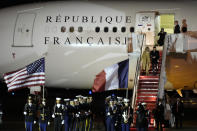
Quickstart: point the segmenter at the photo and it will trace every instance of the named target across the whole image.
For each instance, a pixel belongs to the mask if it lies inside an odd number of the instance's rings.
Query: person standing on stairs
[[[159,46],[163,46],[164,45],[165,37],[167,33],[165,31],[164,33],[164,28],[161,28],[161,30],[158,34],[159,38],[158,43]]]
[[[159,51],[156,50],[156,46],[154,46],[152,51],[150,53],[151,60],[152,66],[152,70],[154,75],[156,75],[156,74],[158,70],[158,63],[160,55],[159,57]]]
[[[150,63],[150,51],[149,47],[146,47],[142,55],[142,70],[145,71],[147,76],[149,75]]]
[[[139,102],[138,107],[136,112],[137,116],[136,121],[136,125],[137,131],[148,131],[148,118],[147,120],[148,116],[148,112],[149,111],[145,110],[144,106],[140,103]]]
[[[163,127],[162,126],[164,122],[164,107],[161,102],[161,101],[160,99],[156,107],[155,111],[154,116],[156,123],[157,127],[157,131],[163,131]]]

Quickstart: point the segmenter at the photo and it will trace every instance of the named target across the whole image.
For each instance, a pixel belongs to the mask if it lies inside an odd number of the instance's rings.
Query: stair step
[[[142,87],[149,88],[158,88],[158,84],[150,85],[145,84],[147,85],[144,84],[142,84],[138,86],[140,87],[144,88]]]
[[[147,80],[151,79],[155,79],[158,80],[160,78],[157,76],[141,76],[138,78],[143,79],[149,79]]]
[[[139,86],[138,89],[144,90],[142,89],[147,90],[155,90],[153,89],[158,90],[158,86],[152,87],[154,86],[148,86],[150,87],[143,85],[145,86]]]
[[[155,93],[150,93],[152,94],[147,93],[149,94],[145,93],[138,93],[137,96],[157,96],[157,94]]]
[[[153,94],[157,95],[157,92],[140,92],[139,90],[138,94],[143,94],[141,95],[148,94]]]
[[[145,92],[153,93],[154,92],[158,92],[158,89],[138,89],[138,93]]]

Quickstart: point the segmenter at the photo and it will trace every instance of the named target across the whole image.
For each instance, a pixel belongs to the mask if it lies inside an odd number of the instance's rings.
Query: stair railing
[[[171,35],[167,35],[165,38],[165,42],[163,47],[162,58],[162,62],[159,80],[158,95],[157,100],[159,99],[163,99],[164,97],[164,89],[166,78],[165,66],[166,64],[166,56],[168,51],[168,47],[171,41]]]
[[[146,40],[146,36],[147,35],[143,34],[142,43],[141,44],[140,51],[140,55],[137,60],[136,69],[134,81],[133,91],[132,102],[131,104],[133,109],[134,109],[136,103],[137,93],[138,87],[139,79],[141,68],[141,59],[143,51],[143,47]]]

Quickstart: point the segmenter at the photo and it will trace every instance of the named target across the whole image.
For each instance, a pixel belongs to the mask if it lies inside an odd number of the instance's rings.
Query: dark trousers
[[[176,127],[177,129],[179,124],[180,124],[180,128],[182,128],[182,116],[180,115],[176,115],[175,118]]]
[[[114,123],[115,125],[113,118],[114,117],[108,116],[107,115],[106,122],[107,131],[114,131],[115,130]]]
[[[33,129],[33,122],[25,122],[25,125],[26,131],[32,131]]]
[[[67,116],[65,116],[64,119],[64,125],[65,131],[69,131],[70,123],[69,117]]]
[[[130,129],[129,130],[130,127],[128,123],[123,123],[125,124],[121,124],[121,131],[129,131]]]
[[[158,64],[157,60],[152,60],[152,70],[155,75],[158,70],[157,66],[158,68]]]
[[[145,128],[140,128],[142,127],[138,128],[137,127],[137,131],[148,131],[148,129],[144,127]]]
[[[157,129],[157,131],[163,131],[162,122],[160,121],[156,121]]]
[[[61,122],[62,124],[61,116],[59,116],[55,118],[54,121],[54,131],[61,131],[61,125],[62,127]]]
[[[40,131],[46,131],[47,127],[47,123],[46,122],[44,123],[39,123],[40,129]]]

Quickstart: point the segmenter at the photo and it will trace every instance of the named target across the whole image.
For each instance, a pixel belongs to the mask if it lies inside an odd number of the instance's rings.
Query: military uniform
[[[50,117],[50,111],[48,107],[46,105],[45,100],[43,100],[42,104],[39,105],[38,109],[40,113],[39,120],[39,125],[40,131],[46,131],[47,129],[47,125],[51,124],[50,123],[49,121]]]
[[[53,115],[52,116],[54,119],[54,131],[61,131],[63,116],[63,107],[61,103],[60,105],[60,102],[61,98],[56,98],[56,103],[54,107]]]
[[[130,124],[129,119],[130,121],[129,117],[130,119],[131,115],[132,114],[130,105],[128,104],[129,100],[130,99],[124,99],[124,105],[122,109],[122,113],[120,114],[122,114],[121,121],[121,131],[129,131],[130,130],[129,127],[130,129]]]
[[[116,97],[118,98],[117,109],[116,116],[115,120],[116,118],[115,123],[115,127],[116,131],[120,131],[121,129],[121,121],[122,113],[121,115],[122,111],[122,105],[123,107],[122,101],[122,97]]]
[[[110,99],[110,105],[106,107],[106,123],[107,131],[114,131],[115,130],[115,126],[114,128],[115,124],[115,116],[117,108],[113,103],[112,99],[111,101]]]
[[[65,131],[69,131],[70,125],[70,120],[69,111],[70,105],[69,107],[70,103],[69,105],[70,99],[64,99],[64,103],[65,102],[63,111],[64,117],[64,125]]]
[[[25,120],[25,125],[26,131],[32,131],[33,129],[33,124],[36,123],[36,108],[35,104],[32,103],[32,101],[31,97],[28,98],[28,102],[29,103],[25,104],[24,110]]]
[[[74,101],[75,102],[74,115],[74,129],[75,131],[79,131],[80,129],[80,112],[81,114],[80,109],[79,102],[76,98]]]
[[[92,127],[93,121],[92,106],[92,97],[88,97],[87,105],[87,109],[85,113],[86,115],[86,126],[85,131],[91,131]]]
[[[70,105],[68,109],[68,113],[70,120],[69,130],[72,131],[74,130],[75,122],[75,111],[76,113],[75,109],[75,105],[74,100],[71,100],[70,103]]]

